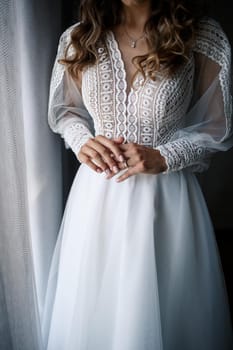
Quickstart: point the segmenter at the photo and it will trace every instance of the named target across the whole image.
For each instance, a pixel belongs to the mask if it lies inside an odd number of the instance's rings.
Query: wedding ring
[[[124,163],[125,168],[129,168],[129,166],[127,162],[127,160],[125,160]]]

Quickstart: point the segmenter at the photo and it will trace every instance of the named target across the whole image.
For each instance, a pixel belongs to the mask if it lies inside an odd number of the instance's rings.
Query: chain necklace
[[[131,37],[126,29],[126,26],[125,28],[125,32],[129,40],[129,43],[132,48],[136,48],[137,42],[145,37],[146,34],[144,33],[138,38],[136,39]]]

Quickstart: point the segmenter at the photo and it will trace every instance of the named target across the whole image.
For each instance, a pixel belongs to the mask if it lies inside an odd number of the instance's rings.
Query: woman
[[[49,123],[52,130],[64,138],[66,146],[73,150],[81,164],[73,183],[66,206],[51,267],[43,319],[43,336],[46,350],[177,350],[217,350],[232,349],[232,331],[223,276],[209,215],[194,172],[207,169],[211,154],[219,150],[227,150],[231,145],[230,48],[227,38],[218,23],[202,15],[199,4],[183,0],[124,0],[104,1],[82,0],[80,8],[81,21],[65,31],[61,37],[51,83],[49,110]]]

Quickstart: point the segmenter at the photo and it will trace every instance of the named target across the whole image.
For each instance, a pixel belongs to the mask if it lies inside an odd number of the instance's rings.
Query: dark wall
[[[213,222],[217,232],[224,232],[233,233],[233,160],[233,149],[227,152],[221,152],[215,155],[209,170],[200,176],[200,181],[210,212]],[[211,7],[210,12],[212,16],[220,22],[230,41],[233,47],[233,31],[232,12],[229,8],[227,1],[214,0],[216,1],[211,1]]]
[[[232,314],[233,319],[233,281],[232,277],[233,255],[232,256],[233,248],[233,171],[233,148],[231,150],[225,153],[220,153],[216,154],[209,170],[202,175],[202,187],[210,212],[215,228],[217,241],[220,253],[228,291]],[[225,0],[212,0],[211,10],[213,17],[217,19],[221,24],[229,39],[233,48],[233,30],[232,11],[229,7],[229,2]]]

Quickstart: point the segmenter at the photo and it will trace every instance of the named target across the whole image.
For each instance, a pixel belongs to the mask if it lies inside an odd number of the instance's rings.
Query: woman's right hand
[[[118,173],[120,169],[119,168],[118,163],[124,162],[125,160],[121,150],[118,146],[124,142],[124,137],[119,137],[113,141],[101,135],[89,139],[81,148],[77,156],[80,163],[84,163],[92,169],[98,173],[105,172],[109,176]]]

